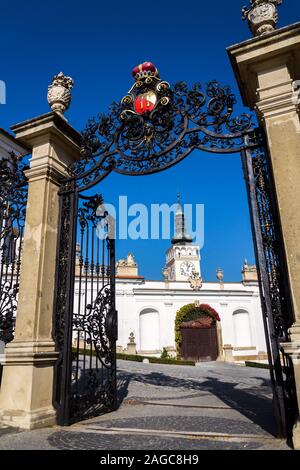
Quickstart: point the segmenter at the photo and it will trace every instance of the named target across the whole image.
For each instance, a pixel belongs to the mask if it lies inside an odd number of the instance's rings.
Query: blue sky
[[[89,117],[106,111],[112,101],[121,99],[132,85],[131,71],[134,66],[146,60],[154,61],[162,78],[172,83],[184,79],[190,84],[197,81],[205,83],[215,78],[225,85],[229,84],[238,95],[235,79],[226,52],[226,47],[251,37],[246,23],[241,21],[241,7],[250,0],[217,0],[213,2],[168,0],[147,2],[133,0],[104,2],[99,0],[26,1],[16,0],[1,5],[1,49],[0,80],[5,80],[7,87],[7,105],[0,105],[0,126],[6,129],[18,122],[48,112],[46,97],[47,87],[53,75],[61,70],[74,78],[73,101],[67,117],[75,129],[82,130]],[[115,203],[119,195],[128,195],[128,203],[174,203],[179,190],[186,204],[205,204],[205,243],[202,253],[202,274],[206,281],[214,280],[216,267],[223,267],[226,281],[240,281],[240,273],[244,258],[254,261],[247,202],[239,155],[219,156],[197,152],[175,167],[157,175],[134,178],[112,174],[95,191],[101,192],[107,201]],[[119,241],[117,255],[123,258],[128,251],[133,251],[140,266],[140,273],[151,279],[160,279],[168,241]],[[280,10],[280,27],[300,20],[300,0],[285,0]],[[243,110],[240,99],[235,111],[240,114]]]

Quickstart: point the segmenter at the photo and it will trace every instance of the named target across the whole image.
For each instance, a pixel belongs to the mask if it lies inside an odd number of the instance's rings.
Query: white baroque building
[[[118,313],[118,351],[131,352],[135,349],[138,354],[160,356],[165,347],[171,355],[175,355],[175,320],[177,311],[183,306],[191,303],[202,304],[208,304],[218,312],[221,320],[218,324],[218,346],[219,360],[237,361],[252,360],[267,360],[267,352],[256,268],[245,261],[240,282],[227,283],[223,281],[222,270],[218,271],[218,282],[202,282],[200,264],[200,250],[198,246],[192,244],[190,238],[185,232],[184,214],[179,202],[176,217],[176,232],[166,256],[166,266],[163,270],[164,279],[156,281],[147,280],[138,274],[138,267],[132,254],[128,255],[127,260],[121,260],[117,264],[116,300]],[[129,343],[129,334],[134,337],[134,345]]]

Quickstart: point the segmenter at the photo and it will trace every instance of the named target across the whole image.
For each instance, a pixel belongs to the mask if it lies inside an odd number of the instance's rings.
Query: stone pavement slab
[[[41,430],[16,432],[9,430],[0,435],[0,449],[46,449],[149,450],[219,450],[290,449],[284,441],[275,439],[276,428],[272,411],[272,394],[269,377],[267,370],[247,368],[235,365],[219,363],[207,363],[197,367],[188,367],[138,363],[118,361],[118,385],[120,406],[118,410],[68,427],[54,427]]]

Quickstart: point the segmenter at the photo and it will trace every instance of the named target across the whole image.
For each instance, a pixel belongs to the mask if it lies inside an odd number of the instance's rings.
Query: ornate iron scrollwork
[[[267,154],[266,148],[263,141],[264,137],[260,136],[261,145],[252,150],[252,164],[256,196],[262,241],[268,279],[270,298],[273,315],[274,330],[276,337],[282,342],[289,341],[289,329],[295,321],[292,314],[292,310],[287,304],[288,301],[286,297],[287,288],[285,285],[288,281],[283,277],[285,271],[282,266],[284,255],[279,223],[277,213],[276,202],[274,198],[274,191],[272,188],[272,179]]]
[[[101,115],[89,121],[83,133],[82,154],[83,158],[72,166],[71,173],[81,188],[87,187],[102,179],[111,171],[133,176],[158,172],[173,166],[197,149],[215,153],[227,153],[240,152],[244,147],[244,136],[252,127],[251,116],[244,114],[233,118],[233,111],[236,99],[229,87],[221,87],[217,81],[210,82],[204,89],[199,82],[190,88],[182,81],[173,86],[160,79],[158,72],[153,64],[147,62],[133,69],[135,83],[121,102],[112,104],[109,115]]]
[[[113,334],[114,326],[111,321],[114,321],[115,313],[112,308],[112,304],[113,302],[111,289],[109,284],[106,284],[99,292],[96,299],[92,304],[87,304],[85,314],[76,314],[74,317],[74,329],[87,335],[86,343],[91,344],[99,360],[103,365],[105,367],[110,367],[113,361],[112,352],[110,345],[110,339],[117,339]]]
[[[19,279],[21,263],[21,256],[26,209],[27,195],[27,180],[24,173],[26,166],[23,159],[11,153],[9,158],[5,157],[0,158],[0,340],[6,344],[12,340],[14,336],[14,330],[19,288]]]

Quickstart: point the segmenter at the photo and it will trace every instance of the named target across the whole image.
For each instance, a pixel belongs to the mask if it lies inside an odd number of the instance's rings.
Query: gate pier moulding
[[[300,107],[299,91],[297,86],[300,79],[300,22],[263,36],[246,41],[228,48],[228,52],[238,82],[244,105],[256,110],[258,118],[265,129],[267,137],[277,197],[287,268],[289,289],[295,317],[295,322],[291,330],[291,343],[281,345],[293,362],[298,403],[300,409],[300,271],[299,267],[300,257],[300,129],[299,111]],[[300,423],[299,418],[294,431],[294,447],[300,449]]]
[[[5,359],[0,394],[0,421],[7,425],[30,429],[55,424],[56,414],[52,404],[53,398],[53,371],[57,356],[52,336],[56,249],[59,218],[59,201],[58,192],[62,178],[66,176],[68,166],[75,160],[80,158],[80,135],[58,114],[52,112],[11,127],[19,141],[33,151],[29,168],[26,174],[29,183],[27,209],[19,294],[18,311],[14,341],[8,344],[5,351]]]

